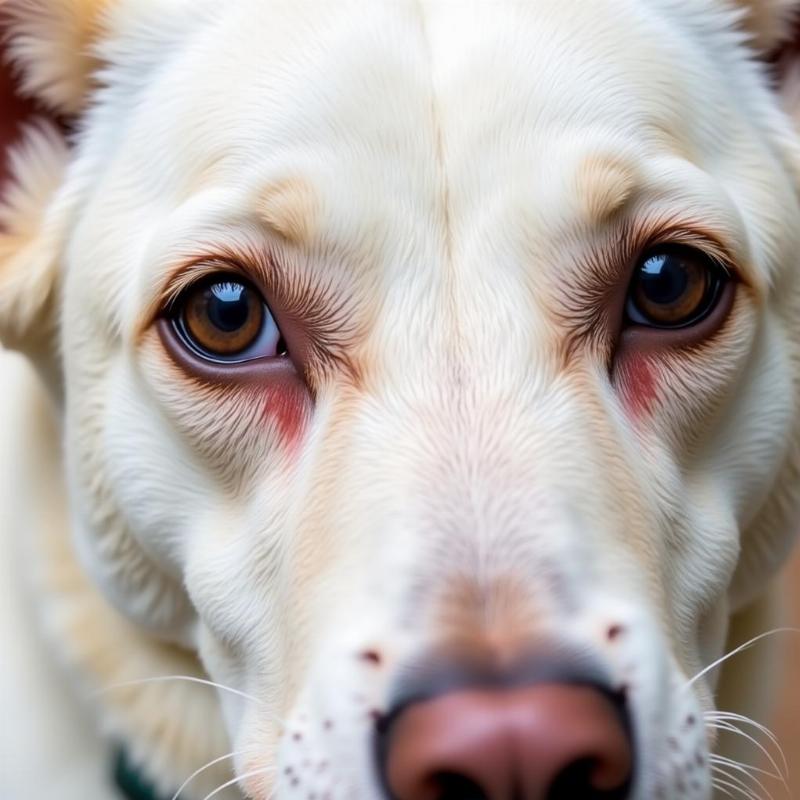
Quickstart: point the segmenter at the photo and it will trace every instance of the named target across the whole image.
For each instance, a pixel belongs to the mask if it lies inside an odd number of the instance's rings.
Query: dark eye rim
[[[171,320],[165,315],[156,320],[156,332],[165,351],[173,363],[178,367],[188,380],[199,383],[204,386],[225,389],[232,387],[249,387],[260,392],[265,386],[302,387],[306,386],[302,376],[291,357],[281,358],[263,357],[231,362],[217,362],[197,355],[186,347],[178,338]]]
[[[735,276],[728,264],[718,257],[706,251],[700,246],[678,242],[665,241],[648,246],[635,258],[632,276],[626,288],[623,325],[624,329],[642,329],[664,334],[675,331],[684,331],[697,327],[719,307],[735,280]],[[665,253],[688,255],[701,259],[710,272],[711,283],[703,298],[702,307],[698,312],[673,324],[656,321],[643,321],[632,318],[629,312],[629,305],[639,277],[638,273],[639,267],[655,256]],[[646,320],[647,314],[639,311],[640,316]]]
[[[171,330],[182,346],[195,358],[203,362],[221,367],[246,364],[253,362],[267,362],[283,360],[289,357],[286,342],[277,319],[261,290],[249,279],[236,271],[220,269],[202,276],[185,287],[167,306],[162,316],[168,323]],[[234,283],[242,285],[255,294],[262,306],[264,314],[258,336],[263,332],[264,326],[271,316],[281,334],[277,355],[272,356],[243,357],[242,353],[246,352],[247,348],[226,356],[208,351],[196,344],[185,319],[185,302],[190,294],[220,283]]]

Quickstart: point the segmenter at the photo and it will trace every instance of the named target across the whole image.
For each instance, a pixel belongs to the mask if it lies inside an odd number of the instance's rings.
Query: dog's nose
[[[459,690],[406,706],[394,719],[383,735],[384,780],[394,800],[616,800],[627,797],[633,770],[633,748],[626,724],[610,698],[601,690],[581,685],[541,684],[532,687]]]

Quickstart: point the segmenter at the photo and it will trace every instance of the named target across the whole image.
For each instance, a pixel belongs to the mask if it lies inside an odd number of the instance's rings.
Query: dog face
[[[6,338],[51,346],[47,319],[58,318],[67,465],[81,562],[111,602],[140,627],[197,651],[210,677],[249,696],[220,694],[242,788],[251,796],[377,797],[382,791],[374,757],[375,724],[443,671],[518,676],[574,669],[623,698],[637,754],[631,797],[707,798],[711,784],[702,714],[711,704],[713,674],[689,686],[689,679],[722,652],[729,614],[756,597],[788,546],[797,463],[798,310],[798,155],[792,132],[726,8],[708,3],[617,2],[275,5],[242,0],[219,7],[110,9],[96,54],[104,67],[60,186],[25,253],[39,282],[56,271],[55,314],[35,299],[8,316]],[[21,52],[35,88],[37,55]],[[21,181],[35,182],[33,145]]]

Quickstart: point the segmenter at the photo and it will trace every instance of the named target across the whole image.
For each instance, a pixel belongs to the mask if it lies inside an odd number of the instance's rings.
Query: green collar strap
[[[171,800],[171,798],[160,795],[132,762],[124,747],[120,747],[116,752],[114,760],[113,775],[114,784],[125,800]]]

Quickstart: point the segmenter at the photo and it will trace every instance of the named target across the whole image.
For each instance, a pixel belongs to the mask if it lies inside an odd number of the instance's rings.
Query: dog
[[[4,798],[151,797],[334,800],[558,799],[695,800],[745,792],[759,754],[731,713],[762,720],[769,700],[771,636],[737,649],[777,627],[773,577],[792,546],[800,493],[800,86],[793,45],[796,0],[574,0],[281,3],[258,0],[6,0],[7,75],[38,109],[10,149],[0,217],[0,341],[34,366],[36,381],[6,354],[4,501],[4,566],[25,593],[3,681],[12,695],[31,681],[43,711],[24,713],[26,731],[6,735],[42,774],[10,779]],[[69,776],[47,758],[68,747],[80,769]],[[26,672],[15,684],[7,674],[15,658]],[[116,789],[106,777],[117,757]]]

